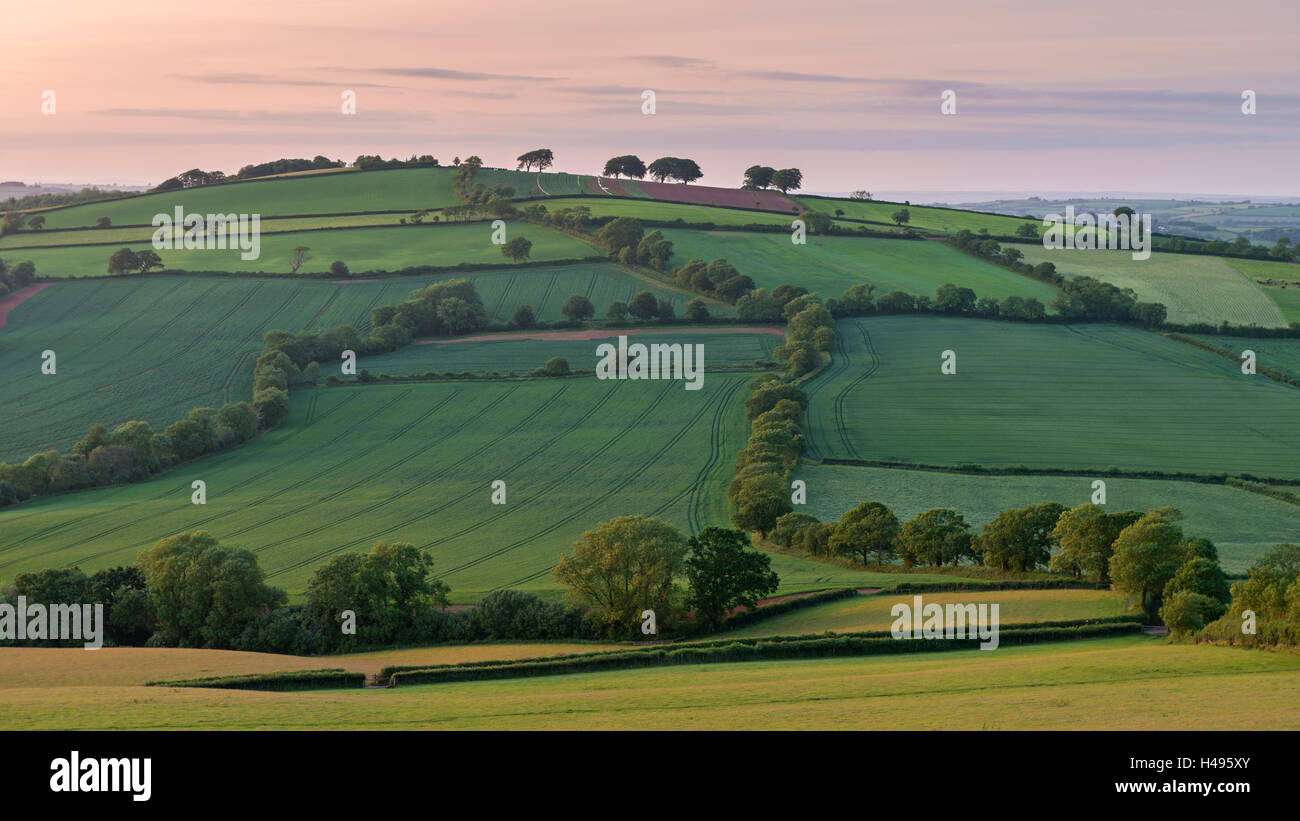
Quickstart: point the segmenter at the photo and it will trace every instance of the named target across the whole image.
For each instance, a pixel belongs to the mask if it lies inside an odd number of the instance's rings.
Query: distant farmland
[[[813,455],[947,465],[967,463],[1100,470],[1113,465],[1123,469],[1221,473],[1300,478],[1300,464],[1293,456],[1300,443],[1300,431],[1286,422],[1300,415],[1300,394],[1293,388],[1242,374],[1236,365],[1217,356],[1144,332],[1113,325],[1033,325],[950,318],[900,316],[840,321],[832,369],[810,384],[809,432]],[[940,374],[940,354],[947,349],[956,352],[957,374]]]
[[[1063,276],[1090,276],[1121,288],[1132,288],[1141,301],[1164,303],[1168,311],[1168,321],[1174,323],[1208,323],[1217,325],[1225,321],[1235,325],[1258,325],[1262,327],[1284,327],[1287,323],[1281,311],[1266,293],[1225,259],[1208,256],[1154,252],[1147,260],[1135,260],[1128,251],[1049,250],[1037,245],[1021,245],[1026,263],[1052,262]],[[1283,266],[1275,264],[1299,272],[1300,266]]]

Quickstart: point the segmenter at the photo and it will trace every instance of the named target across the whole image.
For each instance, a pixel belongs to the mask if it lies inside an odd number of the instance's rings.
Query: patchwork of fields
[[[0,576],[54,566],[78,565],[87,570],[132,562],[138,552],[164,536],[189,529],[206,529],[224,543],[254,550],[271,583],[301,594],[314,568],[340,551],[368,550],[378,540],[410,541],[431,553],[457,601],[472,601],[493,588],[556,589],[550,570],[559,554],[596,522],[633,512],[660,515],[687,531],[727,520],[726,486],[733,456],[743,445],[747,431],[741,406],[747,374],[714,374],[699,391],[685,391],[681,382],[601,382],[591,377],[524,382],[428,383],[331,388],[294,392],[292,415],[285,425],[241,447],[185,465],[155,481],[40,500],[0,511],[6,541],[0,548]],[[489,485],[499,478],[508,484],[508,505],[492,506]],[[190,483],[197,478],[207,482],[207,506],[190,504]]]
[[[1000,511],[1052,500],[1070,508],[1091,500],[1093,476],[979,475],[827,464],[802,464],[796,475],[808,484],[807,512],[825,521],[833,520],[862,501],[875,500],[888,504],[903,521],[934,506],[957,510],[977,532]],[[1230,573],[1244,573],[1254,561],[1282,542],[1295,541],[1300,531],[1300,506],[1221,485],[1162,480],[1132,479],[1105,476],[1108,510],[1145,510],[1170,505],[1184,513],[1180,526],[1188,533],[1209,538],[1216,544],[1223,567]]]
[[[938,287],[948,282],[973,289],[978,296],[1001,299],[1012,295],[1037,298],[1050,308],[1056,292],[1049,285],[979,260],[940,242],[850,237],[809,237],[806,245],[795,245],[788,234],[775,234],[663,229],[664,237],[674,243],[673,265],[680,265],[692,257],[709,261],[722,256],[759,286],[770,289],[785,283],[800,285],[827,298],[839,298],[845,289],[863,283],[875,285],[877,297],[896,289],[915,295],[933,295]]]
[[[345,281],[236,278],[130,277],[56,283],[15,308],[0,331],[0,409],[9,420],[0,432],[0,461],[20,460],[43,448],[68,448],[95,422],[110,427],[132,419],[144,419],[157,429],[183,416],[191,408],[251,398],[253,363],[262,348],[264,331],[322,329],[349,323],[367,329],[371,308],[403,301],[411,292],[445,276]],[[626,301],[637,291],[651,289],[683,310],[686,295],[659,289],[607,264],[475,272],[463,276],[475,283],[492,318],[506,324],[520,305],[529,304],[542,321],[562,319],[560,308],[571,293],[585,293],[602,312],[610,301]],[[42,375],[39,367],[42,350],[56,351],[58,374]],[[419,345],[394,355],[419,356]],[[725,315],[731,309],[718,305],[714,311]]]
[[[810,384],[809,439],[813,455],[944,465],[1019,465],[1097,471],[1114,465],[1122,469],[1241,474],[1299,479],[1300,430],[1285,422],[1300,415],[1300,392],[1268,380],[1244,376],[1233,362],[1152,334],[1115,325],[1027,325],[958,318],[896,316],[840,321],[833,366]],[[945,350],[956,352],[957,374],[941,374],[940,355]]]

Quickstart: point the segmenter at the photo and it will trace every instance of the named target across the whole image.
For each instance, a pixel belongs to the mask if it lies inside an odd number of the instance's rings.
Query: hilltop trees
[[[661,183],[666,179],[677,180],[684,184],[694,181],[703,176],[702,172],[695,160],[672,157],[663,157],[653,161],[648,168],[648,174]]]
[[[541,171],[550,167],[553,163],[553,153],[551,149],[544,148],[526,152],[517,157],[518,169],[529,171],[534,169]]]
[[[612,177],[627,176],[631,178],[643,179],[648,171],[644,162],[638,157],[634,155],[622,155],[610,159],[604,164],[603,175]]]
[[[785,193],[791,190],[795,190],[800,188],[802,184],[802,172],[796,168],[789,168],[776,171],[771,177],[771,185]]]
[[[801,188],[802,183],[802,172],[796,168],[791,168],[776,170],[770,167],[758,165],[754,165],[745,170],[743,188],[753,190],[759,190],[774,187],[784,192]]]
[[[745,170],[744,177],[743,188],[750,189],[765,189],[771,185],[773,176],[776,172],[773,168],[759,165],[754,165]]]

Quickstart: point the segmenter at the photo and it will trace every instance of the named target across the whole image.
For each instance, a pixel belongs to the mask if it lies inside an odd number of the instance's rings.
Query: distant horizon
[[[1192,191],[1288,198],[1300,191],[1300,69],[1294,38],[1300,11],[1291,0],[1242,0],[1229,15],[1206,0],[1156,2],[1103,13],[1023,0],[1006,0],[995,14],[977,14],[954,0],[910,8],[828,0],[811,16],[772,0],[757,0],[744,10],[665,0],[651,10],[628,3],[578,0],[540,12],[515,0],[491,0],[457,9],[405,0],[372,0],[361,17],[349,0],[229,7],[187,7],[178,26],[174,2],[130,0],[115,4],[65,0],[56,15],[39,3],[6,9],[7,70],[0,74],[0,179],[108,179],[158,182],[190,168],[227,171],[281,157],[433,154],[445,163],[475,153],[491,165],[513,167],[515,155],[540,147],[555,148],[558,169],[595,173],[611,155],[690,156],[705,172],[700,184],[735,188],[749,165],[801,168],[807,190],[927,191],[1108,190]],[[1255,96],[1255,114],[1241,111],[1247,90]],[[654,92],[654,114],[643,113],[646,90]]]

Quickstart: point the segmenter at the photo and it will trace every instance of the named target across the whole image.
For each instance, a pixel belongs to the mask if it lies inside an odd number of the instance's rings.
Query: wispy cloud
[[[230,72],[192,75],[182,74],[173,74],[172,77],[189,81],[216,84],[281,85],[312,87],[351,87],[389,88],[393,86],[375,83],[346,81],[338,82],[315,80],[293,79],[262,74]]]
[[[651,64],[674,68],[702,68],[711,69],[717,65],[714,61],[702,58],[667,55],[643,55],[624,58],[631,61]]]
[[[387,75],[465,81],[482,81],[501,80],[535,82],[551,82],[558,81],[565,78],[537,76],[489,73],[426,67],[414,67],[402,68],[377,68],[370,71]]]

